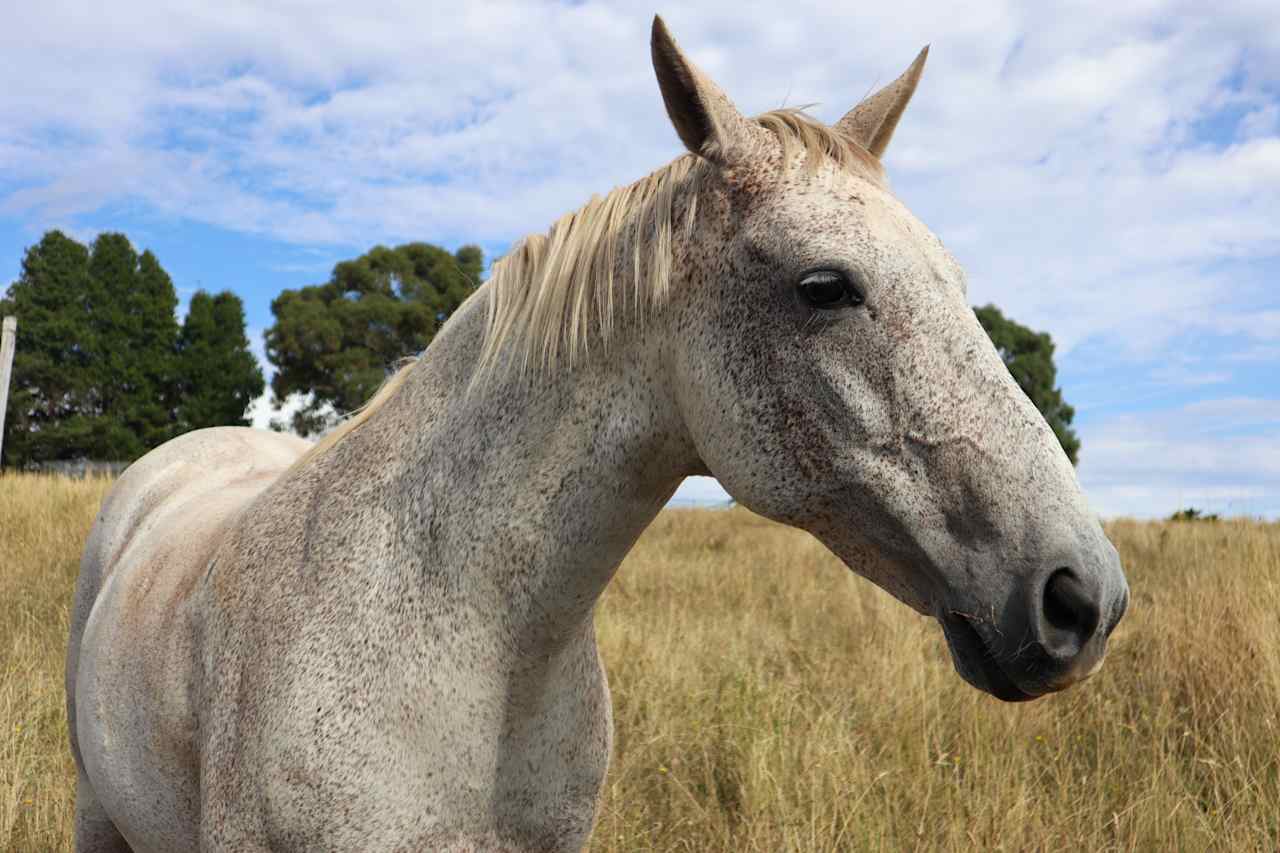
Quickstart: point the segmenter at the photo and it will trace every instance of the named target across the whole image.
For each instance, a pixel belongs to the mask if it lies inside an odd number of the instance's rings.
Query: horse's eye
[[[834,270],[818,270],[807,274],[800,280],[799,289],[811,306],[821,309],[833,309],[847,305],[860,306],[864,300],[857,288],[848,279],[845,274]]]

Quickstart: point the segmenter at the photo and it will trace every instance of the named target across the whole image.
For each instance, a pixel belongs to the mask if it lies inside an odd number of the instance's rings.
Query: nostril
[[[1052,626],[1061,630],[1070,631],[1077,625],[1077,616],[1066,599],[1066,594],[1063,588],[1067,581],[1059,581],[1068,570],[1060,569],[1049,579],[1045,589],[1044,614],[1046,619]]]
[[[1096,631],[1100,618],[1099,605],[1084,583],[1068,568],[1059,568],[1052,573],[1044,587],[1042,610],[1045,622],[1060,639],[1068,643],[1074,640],[1078,648],[1083,646]]]

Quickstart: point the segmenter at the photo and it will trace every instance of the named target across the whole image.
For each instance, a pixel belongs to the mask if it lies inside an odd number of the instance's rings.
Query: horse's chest
[[[271,736],[254,737],[242,731],[222,743],[235,744],[235,754],[212,756],[206,780],[215,787],[223,774],[240,774],[256,783],[223,788],[265,794],[264,833],[285,848],[367,849],[580,850],[589,837],[607,769],[612,732],[608,693],[592,644],[524,683],[431,660],[399,660],[364,669],[360,679],[317,677],[295,685],[261,721]],[[232,820],[245,809],[232,798],[218,809]]]

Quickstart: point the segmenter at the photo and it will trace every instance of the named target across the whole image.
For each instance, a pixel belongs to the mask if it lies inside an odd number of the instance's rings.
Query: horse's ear
[[[834,127],[856,141],[878,159],[882,156],[902,115],[916,88],[922,73],[928,53],[927,45],[906,71],[896,80],[865,99],[851,110]]]
[[[667,111],[677,133],[689,151],[721,165],[728,165],[734,158],[735,153],[744,147],[752,133],[751,123],[738,110],[718,86],[691,63],[680,50],[660,17],[655,15],[652,28],[651,47],[653,64]]]

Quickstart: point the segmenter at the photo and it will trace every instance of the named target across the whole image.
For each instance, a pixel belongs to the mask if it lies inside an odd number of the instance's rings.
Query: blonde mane
[[[397,364],[397,368],[393,374],[387,378],[375,393],[364,405],[349,413],[346,418],[328,431],[310,448],[290,466],[290,470],[297,468],[303,463],[322,454],[337,444],[340,440],[363,424],[388,400],[400,389],[412,367],[419,361],[417,356],[402,358]]]
[[[499,351],[511,343],[514,358],[506,365],[524,371],[532,365],[550,373],[565,359],[570,364],[587,355],[594,335],[601,346],[607,346],[618,324],[618,310],[631,311],[641,323],[648,312],[663,306],[668,296],[672,257],[672,238],[679,226],[689,238],[695,221],[699,189],[717,167],[688,153],[638,181],[591,200],[581,208],[560,218],[545,235],[529,235],[494,265],[488,284],[489,298],[485,339],[476,373],[478,379],[495,368]],[[852,139],[815,120],[798,108],[770,111],[754,119],[782,143],[782,164],[789,164],[797,151],[804,154],[806,171],[815,172],[824,161],[834,161],[841,169],[860,165],[868,177],[879,183],[884,179],[880,162]],[[683,223],[675,223],[677,197],[685,201]]]
[[[607,347],[619,324],[619,311],[628,312],[640,322],[668,300],[677,199],[684,199],[683,236],[690,237],[695,220],[699,189],[717,167],[692,154],[686,154],[638,181],[589,200],[583,207],[562,217],[544,234],[528,236],[496,263],[486,284],[489,295],[484,341],[472,381],[488,376],[498,365],[497,354],[509,344],[514,357],[503,366],[525,371],[532,365],[547,372],[588,354],[592,338]],[[783,165],[802,152],[806,171],[813,173],[827,160],[843,168],[860,167],[870,180],[883,182],[882,164],[856,142],[795,108],[770,111],[754,119],[781,142]],[[365,405],[331,430],[298,463],[325,452],[368,420],[401,386],[418,358],[408,358]]]

